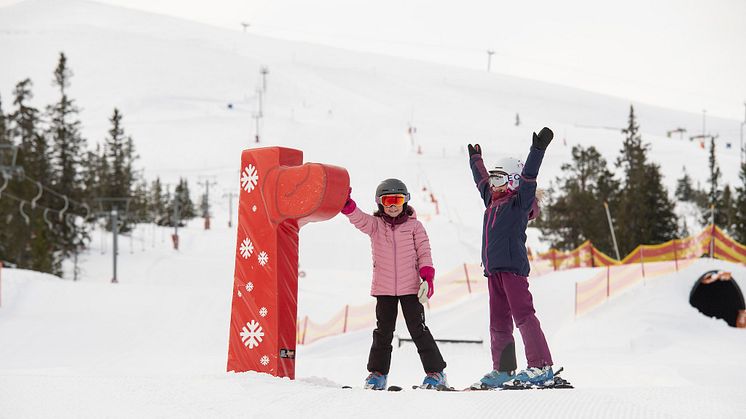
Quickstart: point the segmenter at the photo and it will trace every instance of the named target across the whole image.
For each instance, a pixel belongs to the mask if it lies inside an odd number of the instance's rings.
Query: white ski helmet
[[[489,171],[491,179],[491,184],[494,186],[501,186],[507,183],[510,190],[515,190],[519,187],[520,179],[524,165],[520,160],[512,157],[505,157],[498,160],[496,164]]]

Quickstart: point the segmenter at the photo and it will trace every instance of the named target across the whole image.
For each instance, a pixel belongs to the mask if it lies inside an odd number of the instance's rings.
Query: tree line
[[[31,105],[33,82],[27,78],[17,83],[12,93],[12,109],[5,113],[0,95],[0,261],[24,268],[62,276],[62,261],[84,249],[90,240],[90,232],[95,222],[102,222],[108,230],[112,227],[103,213],[111,210],[114,202],[122,218],[119,230],[125,233],[131,230],[133,223],[155,222],[161,225],[174,225],[174,207],[178,205],[179,219],[186,220],[196,216],[186,179],[181,179],[172,192],[157,178],[149,183],[135,165],[138,158],[132,137],[126,133],[121,110],[114,108],[109,121],[111,126],[106,137],[90,148],[82,133],[79,107],[69,95],[72,73],[64,53],[60,53],[51,79],[59,97],[56,102],[40,109]]]
[[[708,189],[693,185],[691,178],[684,168],[682,178],[678,179],[675,193],[672,198],[663,184],[659,165],[651,161],[648,155],[649,144],[643,143],[633,107],[631,105],[622,148],[615,162],[617,172],[611,170],[608,163],[594,146],[574,146],[572,150],[572,162],[563,165],[561,175],[553,182],[544,199],[541,216],[536,224],[556,249],[570,250],[589,240],[604,253],[614,256],[615,252],[604,203],[608,205],[618,244],[619,252],[622,258],[640,244],[656,244],[693,234],[685,220],[679,220],[675,212],[675,199],[681,202],[693,202],[699,210],[701,224],[708,225],[714,217],[714,223],[741,243],[746,243],[746,165],[741,165],[739,176],[740,185],[733,190],[728,184],[722,186],[717,162],[714,137],[710,144]]]

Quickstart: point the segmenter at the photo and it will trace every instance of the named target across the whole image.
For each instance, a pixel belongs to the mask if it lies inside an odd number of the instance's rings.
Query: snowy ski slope
[[[7,113],[13,85],[27,76],[34,80],[35,105],[42,106],[56,97],[49,83],[59,50],[66,53],[74,73],[70,94],[83,109],[84,132],[92,144],[104,138],[114,106],[123,111],[126,131],[134,136],[146,177],[175,182],[179,176],[213,176],[220,184],[215,191],[213,230],[203,231],[199,219],[181,231],[181,251],[170,249],[169,230],[142,225],[131,238],[120,239],[120,284],[109,285],[111,258],[110,236],[96,231],[89,252],[81,257],[82,279],[77,284],[26,271],[3,270],[0,315],[0,417],[332,417],[437,414],[448,417],[532,416],[587,417],[744,417],[746,394],[739,382],[746,369],[746,334],[719,321],[705,318],[687,304],[689,290],[700,273],[714,265],[726,268],[743,284],[744,268],[720,262],[700,261],[686,271],[636,287],[582,318],[573,318],[573,282],[592,276],[591,269],[562,272],[531,280],[537,308],[555,359],[578,389],[570,391],[458,394],[407,392],[396,394],[338,390],[341,384],[359,385],[364,377],[370,330],[338,336],[299,348],[296,382],[255,374],[225,374],[235,231],[225,226],[230,208],[219,192],[236,191],[240,151],[252,144],[259,68],[265,64],[270,69],[261,130],[264,146],[279,145],[303,149],[307,160],[339,165],[350,171],[354,197],[363,209],[372,210],[372,191],[383,177],[401,177],[414,192],[414,205],[426,223],[438,273],[478,261],[481,211],[466,162],[466,142],[481,142],[490,160],[504,153],[525,157],[531,132],[547,124],[557,133],[541,171],[540,187],[546,187],[569,157],[572,144],[595,145],[613,162],[623,139],[617,131],[602,128],[624,126],[631,101],[534,81],[395,58],[263,38],[79,0],[29,0],[0,10],[0,93]],[[370,253],[368,240],[339,215],[329,222],[307,225],[301,233],[301,268],[308,274],[300,282],[299,313],[322,321],[344,305],[369,302]],[[666,138],[665,131],[680,126],[698,134],[702,117],[635,103],[645,141],[651,142],[651,157],[660,163],[670,189],[684,166],[694,179],[705,182],[708,156],[696,143]],[[428,323],[437,338],[486,338],[486,297],[482,295],[430,315]],[[442,345],[451,384],[462,387],[478,379],[490,366],[488,345]],[[737,179],[737,153],[725,151],[725,141],[737,143],[738,121],[708,118],[708,130],[719,133],[719,160],[726,182]],[[406,343],[394,353],[390,382],[407,386],[423,378],[414,348]],[[438,197],[440,216],[421,188]],[[535,249],[543,246],[536,231],[528,238]],[[413,141],[407,134],[409,124],[418,128]],[[516,112],[523,124],[514,126]]]

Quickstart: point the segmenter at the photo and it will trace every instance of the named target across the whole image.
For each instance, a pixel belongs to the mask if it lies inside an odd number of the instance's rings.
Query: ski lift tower
[[[111,283],[118,283],[117,270],[118,244],[118,237],[120,224],[120,220],[126,219],[128,214],[129,205],[132,199],[131,197],[104,197],[95,199],[99,206],[99,211],[93,214],[97,217],[103,218],[108,217],[111,224],[113,240],[113,271]]]

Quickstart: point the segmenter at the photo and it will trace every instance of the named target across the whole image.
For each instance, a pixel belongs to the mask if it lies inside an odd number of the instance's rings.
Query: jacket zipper
[[[488,243],[490,224],[490,219],[494,213],[494,211],[490,211],[484,227],[484,235],[485,239],[484,248],[483,252],[484,252],[483,258],[484,260],[485,270],[489,275],[489,270],[488,261],[489,263]]]
[[[396,258],[397,254],[396,247],[396,240],[394,230],[395,230],[395,226],[393,223],[391,226],[392,232],[392,236],[394,251],[394,286],[395,284],[394,290],[394,294],[398,296],[398,289],[397,266],[397,262]]]

